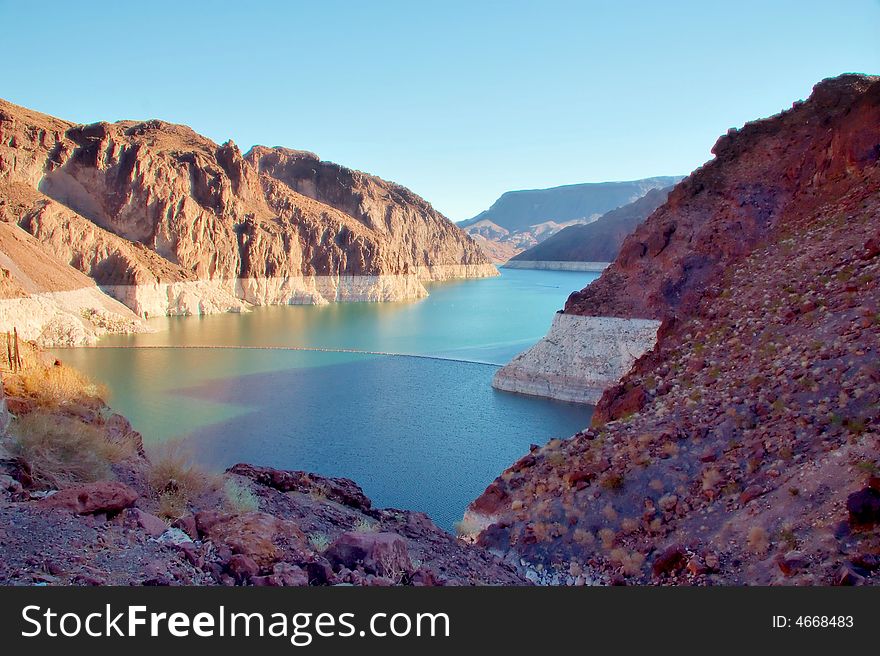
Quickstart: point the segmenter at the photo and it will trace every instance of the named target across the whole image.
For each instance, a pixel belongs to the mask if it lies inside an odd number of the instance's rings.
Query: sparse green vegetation
[[[866,474],[870,476],[875,476],[880,475],[880,467],[874,462],[870,460],[862,460],[855,464],[857,468]]]
[[[610,490],[618,490],[623,488],[625,480],[623,475],[619,473],[609,473],[601,479],[600,485],[604,488]]]
[[[375,532],[378,527],[378,523],[374,521],[367,518],[361,518],[354,524],[354,530],[358,532],[362,532],[366,533]]]
[[[860,435],[864,433],[866,429],[866,419],[859,417],[847,418],[843,423],[849,431],[849,432],[855,435]]]
[[[780,541],[785,545],[788,550],[795,550],[798,546],[798,540],[792,528],[788,527],[784,527],[780,532]]]
[[[325,533],[313,533],[308,536],[309,545],[317,552],[322,553],[330,546],[330,539]]]
[[[224,485],[224,498],[225,504],[231,511],[239,513],[254,511],[259,510],[259,499],[251,490],[233,479],[227,479]]]
[[[835,274],[835,279],[839,282],[845,283],[849,281],[852,277],[852,271],[849,267],[840,271]]]

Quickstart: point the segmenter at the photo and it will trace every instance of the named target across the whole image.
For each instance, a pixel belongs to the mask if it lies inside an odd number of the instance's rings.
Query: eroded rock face
[[[77,346],[94,342],[100,335],[116,332],[143,332],[149,329],[129,308],[104,294],[92,280],[73,267],[58,260],[46,245],[15,224],[0,221],[0,332],[11,332],[17,330],[21,339],[35,341],[41,345]],[[0,215],[8,209],[8,205],[0,205]]]
[[[556,314],[548,335],[529,350],[517,356],[494,375],[492,385],[497,389],[579,403],[595,404],[609,386],[615,384],[630,368],[635,360],[653,347],[659,322],[651,320],[635,320],[610,317],[588,317],[564,314]]]
[[[712,151],[716,157],[676,185],[662,204],[626,238],[615,261],[591,285],[570,295],[563,310],[565,315],[657,321],[690,314],[705,295],[719,294],[730,281],[731,266],[745,258],[760,245],[779,236],[828,203],[834,203],[877,163],[876,127],[880,117],[877,106],[878,86],[874,77],[847,75],[818,83],[810,99],[777,116],[749,123],[719,138]],[[561,334],[559,329],[509,366],[503,375],[510,381],[504,389],[544,389],[541,395],[566,401],[572,394],[560,394],[543,380],[558,374],[556,361]],[[593,231],[599,223],[567,229],[559,234],[560,245],[547,240],[551,258],[557,249],[564,253],[573,239],[566,238],[565,233]],[[586,396],[596,387],[587,367],[585,376],[569,378],[563,387],[580,386]],[[591,356],[589,351],[570,349],[569,362]],[[612,363],[619,358],[613,347],[600,357]],[[561,339],[574,345],[581,336],[576,330]],[[604,388],[612,388],[620,378],[608,378]],[[630,207],[645,203],[644,210],[652,204],[645,198]],[[654,345],[633,353],[637,359]],[[522,357],[529,357],[529,366],[523,366]],[[602,406],[597,416],[606,417]]]
[[[76,125],[0,101],[0,219],[20,225],[42,243],[55,258],[91,277],[105,291],[141,315],[196,314],[245,309],[248,304],[276,304],[398,300],[426,295],[422,280],[498,275],[472,240],[420,198],[401,186],[323,161],[313,155],[285,149],[254,148],[245,158],[233,142],[218,145],[185,127],[157,121]]]
[[[305,537],[297,525],[266,513],[258,512],[250,512],[239,515],[217,517],[212,523],[200,525],[200,533],[219,548],[231,550],[231,554],[248,558],[260,569],[266,569],[284,558],[299,558],[306,552]]]
[[[360,511],[370,511],[371,501],[354,481],[344,478],[330,478],[303,471],[279,470],[272,468],[239,463],[229,469],[230,473],[250,479],[257,483],[282,492],[294,491],[306,494],[316,494]]]
[[[599,401],[591,429],[535,449],[502,474],[469,509],[468,522],[480,528],[476,543],[542,567],[547,582],[620,581],[673,584],[830,584],[877,583],[876,572],[857,563],[874,563],[877,553],[876,457],[880,446],[880,358],[880,255],[874,246],[880,224],[880,81],[876,78],[845,76],[818,84],[812,97],[785,114],[749,125],[716,148],[718,158],[683,182],[643,225],[598,282],[570,299],[566,310],[628,317],[663,317],[656,346],[636,360],[630,371]]]

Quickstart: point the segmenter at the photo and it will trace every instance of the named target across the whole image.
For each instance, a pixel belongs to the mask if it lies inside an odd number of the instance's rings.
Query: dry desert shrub
[[[757,526],[753,526],[749,531],[747,538],[748,547],[753,552],[760,555],[766,552],[770,545],[770,541],[768,533],[763,527]]]
[[[366,518],[359,518],[353,527],[353,531],[367,533],[377,532],[380,528],[377,521]]]
[[[61,487],[65,485],[113,478],[111,465],[133,456],[137,453],[137,445],[131,441],[110,441],[104,432],[97,427],[77,419],[41,410],[37,410],[15,420],[9,443],[9,449],[29,463],[37,480],[48,487]]]
[[[159,517],[177,519],[187,512],[190,501],[206,493],[219,490],[223,484],[222,477],[206,472],[192,462],[184,453],[175,447],[162,447],[151,454],[151,465],[148,474],[149,485],[156,494],[159,502]]]
[[[106,398],[108,393],[105,387],[97,384],[78,371],[63,364],[48,364],[32,359],[27,361],[23,370],[16,374],[7,376],[5,381],[8,394],[33,399],[39,408],[53,409],[65,406],[92,402]]]
[[[319,553],[322,553],[327,550],[331,542],[330,538],[325,533],[317,532],[309,535],[307,539],[310,546],[313,550]]]

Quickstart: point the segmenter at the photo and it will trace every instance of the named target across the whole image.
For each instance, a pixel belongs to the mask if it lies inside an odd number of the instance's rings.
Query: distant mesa
[[[567,227],[592,223],[611,210],[627,205],[640,198],[651,190],[669,187],[680,180],[682,176],[661,176],[631,181],[576,184],[544,189],[505,192],[489,209],[470,219],[458,224],[480,244],[488,257],[497,262],[503,262],[540,243]]]
[[[615,259],[625,239],[653,212],[665,202],[672,187],[652,189],[647,194],[627,205],[611,210],[592,223],[572,225],[557,232],[535,246],[512,257],[507,266],[527,268],[553,268],[578,270],[576,264],[593,265],[589,270],[600,270]]]

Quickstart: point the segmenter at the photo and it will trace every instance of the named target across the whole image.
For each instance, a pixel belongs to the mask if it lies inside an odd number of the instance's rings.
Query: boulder
[[[610,421],[625,418],[640,411],[648,401],[648,396],[642,386],[628,387],[624,384],[618,384],[607,389],[596,406],[592,420],[592,426],[601,426]]]
[[[680,545],[672,545],[661,552],[655,557],[652,566],[652,570],[655,576],[660,576],[664,574],[672,574],[684,568],[688,561],[686,550]]]
[[[329,584],[334,578],[334,574],[333,569],[329,561],[325,557],[317,556],[302,565],[305,571],[307,578],[307,584],[316,586]]]
[[[137,492],[125,484],[114,481],[101,481],[79,485],[64,489],[37,502],[41,507],[65,509],[78,514],[93,514],[104,513],[112,515],[132,506],[139,496]]]
[[[854,526],[869,526],[880,522],[880,491],[869,486],[847,496],[847,509],[849,513],[850,524]]]
[[[326,558],[337,568],[346,567],[353,570],[360,565],[368,574],[399,580],[403,575],[413,573],[413,567],[409,557],[406,541],[399,534],[387,532],[368,533],[362,532],[347,532],[340,535],[330,546],[325,553]]]
[[[165,521],[156,516],[139,509],[135,508],[128,511],[131,520],[135,525],[143,530],[147,534],[152,537],[156,537],[163,534],[168,527]]]
[[[248,556],[243,554],[235,554],[226,562],[226,567],[229,573],[240,583],[246,582],[255,576],[259,574],[260,569],[256,562]]]
[[[191,514],[186,514],[172,522],[172,527],[182,530],[185,533],[192,539],[199,539],[199,534],[196,523],[195,517]]]
[[[841,586],[859,586],[865,584],[865,577],[854,567],[849,563],[845,563],[839,568],[833,581],[834,585]]]
[[[253,576],[250,580],[251,584],[255,586],[266,587],[296,586],[298,587],[307,586],[309,583],[307,575],[300,567],[284,563],[279,563],[274,566],[272,573],[264,576]]]
[[[307,575],[300,567],[286,563],[278,563],[274,566],[272,575],[276,577],[286,586],[305,586],[309,584],[309,580]]]
[[[240,463],[226,470],[230,473],[249,478],[259,484],[284,492],[296,491],[306,494],[318,491],[328,499],[362,511],[368,511],[371,507],[371,501],[354,481],[344,478],[330,478],[302,471],[280,470]]]
[[[233,554],[239,554],[247,556],[255,562],[261,570],[270,569],[273,564],[286,557],[294,559],[304,559],[306,552],[306,538],[300,529],[293,523],[262,512],[255,511],[233,516],[212,517],[211,523],[199,523],[199,532],[221,550],[226,548]],[[199,513],[196,517],[197,524],[204,518],[205,513]]]
[[[797,551],[790,551],[784,554],[780,554],[776,557],[775,561],[781,572],[787,577],[792,576],[807,566],[808,562],[802,553]]]
[[[191,522],[187,521],[189,528],[195,530],[195,535],[191,534],[183,524],[185,519],[181,518],[175,522],[175,526],[188,533],[194,539],[202,539],[207,538],[212,527],[217,524],[222,522],[229,521],[233,516],[232,514],[214,510],[207,510],[196,513]]]
[[[497,479],[489,484],[481,496],[470,504],[469,509],[482,515],[490,516],[495,514],[504,509],[511,499],[506,489],[505,482]],[[535,456],[525,456],[533,460]]]

